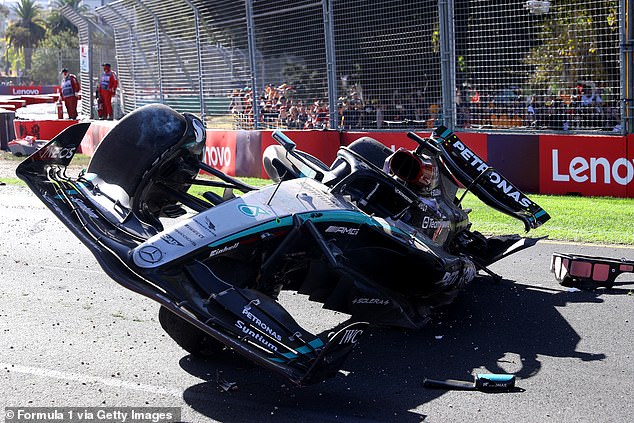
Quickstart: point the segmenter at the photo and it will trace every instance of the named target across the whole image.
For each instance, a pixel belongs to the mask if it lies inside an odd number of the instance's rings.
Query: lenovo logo
[[[579,183],[589,182],[594,183],[600,182],[611,185],[612,181],[620,185],[626,185],[634,179],[634,162],[624,158],[619,158],[611,163],[607,158],[601,157],[590,157],[589,159],[579,156],[572,158],[569,163],[561,163],[559,160],[559,151],[556,149],[552,149],[552,180],[555,182],[567,182],[571,181]]]

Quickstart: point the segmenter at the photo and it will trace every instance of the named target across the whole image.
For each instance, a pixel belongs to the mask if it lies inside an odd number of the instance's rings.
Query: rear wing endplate
[[[499,211],[522,221],[527,232],[538,227],[550,219],[549,214],[517,188],[506,178],[483,160],[460,140],[457,135],[445,127],[441,126],[434,131],[432,138],[440,150],[439,154],[443,162],[455,178],[487,205]]]

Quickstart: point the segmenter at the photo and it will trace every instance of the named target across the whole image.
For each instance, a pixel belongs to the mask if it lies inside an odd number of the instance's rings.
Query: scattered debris
[[[429,388],[451,389],[458,390],[472,390],[493,392],[506,391],[517,391],[520,389],[515,387],[515,375],[509,374],[476,374],[473,381],[465,381],[449,379],[445,380],[424,379],[423,386]]]
[[[223,392],[236,391],[238,390],[238,386],[236,382],[230,382],[224,379],[220,374],[220,372],[217,372],[216,379],[217,385],[221,388]]]

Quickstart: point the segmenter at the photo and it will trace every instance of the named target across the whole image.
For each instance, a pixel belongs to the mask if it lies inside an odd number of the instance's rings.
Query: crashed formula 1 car
[[[19,165],[17,175],[90,250],[108,275],[121,285],[160,303],[160,324],[177,343],[194,355],[225,346],[302,386],[334,376],[368,324],[409,328],[421,328],[434,308],[447,303],[481,270],[494,275],[486,266],[537,241],[515,235],[488,238],[473,230],[467,214],[456,195],[460,184],[490,206],[522,221],[527,231],[549,220],[549,215],[479,157],[446,128],[438,128],[430,139],[408,134],[418,145],[415,149],[392,151],[367,136],[341,148],[331,167],[297,149],[295,143],[279,130],[272,134],[279,144],[267,147],[262,162],[273,183],[257,188],[202,163],[205,146],[204,124],[192,114],[180,114],[165,105],[146,105],[127,115],[105,137],[94,154],[87,169],[75,177],[66,176],[66,170],[89,124],[83,122],[68,128]],[[326,308],[351,315],[348,325],[321,337],[304,330],[276,299],[281,290],[297,291]],[[193,184],[209,186],[210,190],[199,196],[187,193]],[[198,177],[202,170],[215,178]]]

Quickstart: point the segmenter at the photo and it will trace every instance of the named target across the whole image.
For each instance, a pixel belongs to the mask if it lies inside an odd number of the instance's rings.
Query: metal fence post
[[[254,122],[254,129],[259,129],[259,111],[257,101],[257,80],[255,30],[252,0],[245,0],[247,31],[248,46],[249,50],[249,60],[251,71],[251,77],[252,93],[251,97]]]
[[[456,106],[455,56],[453,14],[453,0],[439,0],[438,5],[439,13],[440,47],[442,90],[441,88],[442,98],[443,124],[448,128],[454,130],[456,119]]]
[[[336,57],[335,50],[334,27],[334,18],[332,4],[332,0],[322,0],[323,15],[324,23],[325,46],[327,66],[326,72],[327,76],[329,112],[329,125],[330,129],[338,129],[338,119],[337,100],[338,96],[337,92]]]
[[[135,80],[136,68],[135,52],[134,48],[136,39],[136,35],[134,34],[131,26],[129,26],[129,40],[130,44],[129,48],[130,52],[130,66],[132,78],[132,88],[134,93],[136,93]],[[134,104],[134,108],[136,108],[136,94],[132,96]]]
[[[158,70],[159,97],[161,103],[164,103],[163,82],[162,60],[161,55],[161,42],[159,28],[159,20],[157,16],[154,16],[155,35],[157,56]]]
[[[622,93],[621,110],[621,122],[623,135],[634,131],[634,112],[633,114],[634,100],[634,36],[634,0],[622,0],[619,2],[620,12],[620,32],[621,54],[621,89]]]
[[[198,67],[199,91],[200,111],[201,115],[201,119],[204,123],[206,114],[206,105],[204,99],[203,67],[202,58],[201,46],[200,25],[200,16],[198,8],[189,0],[184,1],[191,7],[194,12],[195,28],[195,33],[196,47]]]
[[[161,50],[160,22],[158,16],[153,12],[140,0],[135,0],[137,4],[139,4],[147,13],[153,17],[155,33],[156,52],[157,56],[158,73],[159,97],[161,103],[164,103],[163,78]]]
[[[93,53],[92,32],[89,25],[88,30],[87,38],[88,42],[88,64],[89,68],[88,73],[88,85],[90,88],[89,94],[86,96],[84,93],[84,97],[88,102],[88,107],[90,111],[89,114],[91,120],[96,118],[94,111],[92,89],[93,91],[93,77],[94,79],[93,70]]]

